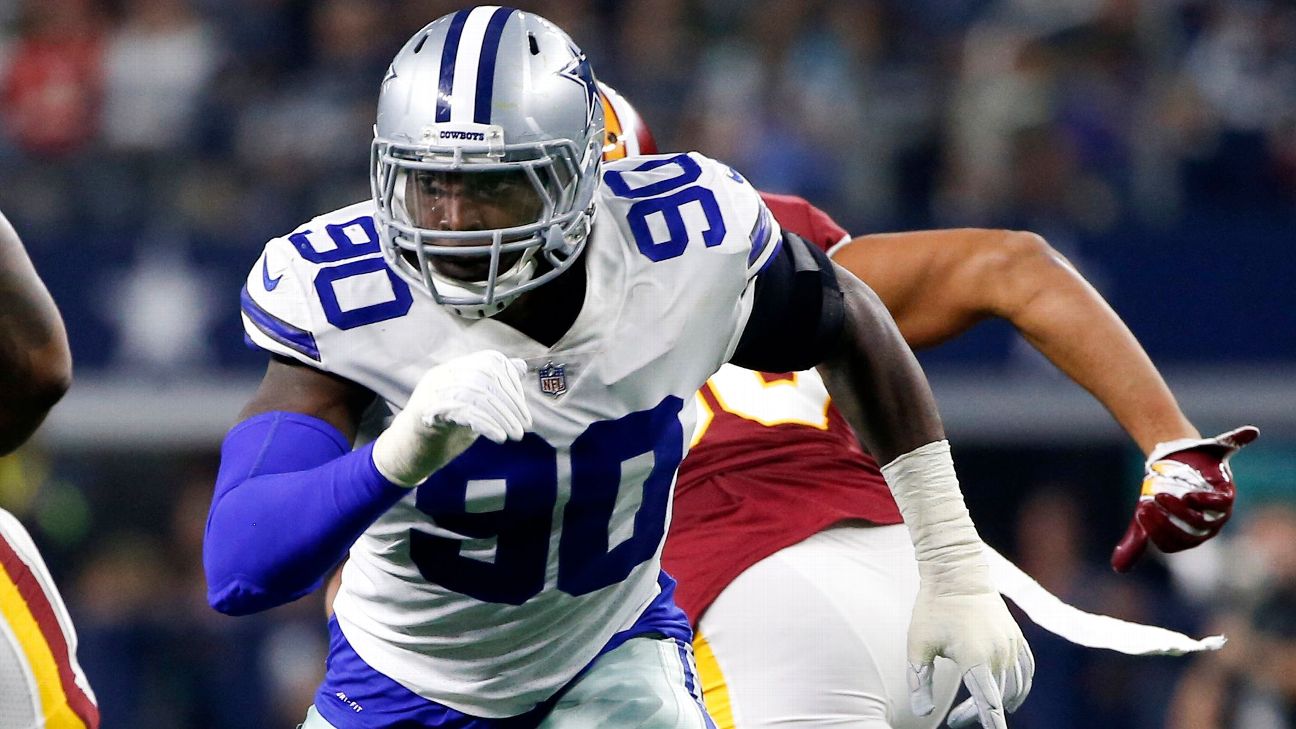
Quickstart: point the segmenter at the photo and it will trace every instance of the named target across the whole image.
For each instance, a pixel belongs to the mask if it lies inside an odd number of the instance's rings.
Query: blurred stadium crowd
[[[802,194],[857,232],[939,226],[1020,227],[1042,233],[1103,287],[1159,362],[1260,362],[1296,368],[1291,246],[1296,237],[1296,1],[1268,0],[551,0],[515,3],[555,20],[589,53],[597,73],[640,107],[664,149],[697,149],[730,162],[763,189]],[[0,207],[20,231],[67,317],[80,374],[123,373],[159,381],[180,379],[179,370],[252,373],[262,360],[242,347],[236,311],[239,284],[264,242],[315,214],[368,196],[368,145],[378,82],[402,39],[461,3],[427,0],[0,0]],[[1029,631],[1040,665],[1034,692],[1012,727],[1296,728],[1296,500],[1286,479],[1240,511],[1225,540],[1124,579],[1103,566],[1141,472],[1124,446],[959,449],[954,442],[974,514],[987,537],[1055,593],[1086,608],[1193,632],[1226,631],[1231,644],[1219,654],[1191,659],[1136,659],[1084,651]],[[84,664],[101,699],[106,729],[294,726],[310,700],[324,661],[322,606],[316,597],[254,619],[230,620],[206,608],[199,554],[216,448],[187,452],[69,449],[48,441],[0,464],[0,501],[33,523],[79,622]],[[1237,460],[1243,501],[1247,498],[1249,454]],[[1183,343],[1201,334],[1224,346],[1206,350]],[[1178,283],[1147,292],[1148,273]],[[1189,301],[1163,296],[1176,288],[1203,294]]]
[[[1296,18],[1290,3],[1279,0],[1069,0],[765,1],[725,0],[552,0],[528,4],[567,28],[585,45],[601,75],[643,108],[665,148],[696,148],[730,161],[767,187],[804,193],[857,230],[973,222],[1100,231],[1131,221],[1169,221],[1196,207],[1288,213],[1296,198]],[[396,46],[414,30],[457,3],[441,1],[298,0],[11,0],[0,5],[3,119],[0,151],[10,179],[0,200],[30,235],[64,228],[193,230],[242,242],[278,232],[313,212],[366,195],[364,159],[376,83]]]

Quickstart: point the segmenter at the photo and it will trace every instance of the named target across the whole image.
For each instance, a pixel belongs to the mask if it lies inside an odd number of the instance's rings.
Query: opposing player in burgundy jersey
[[[698,394],[699,422],[692,451],[682,466],[677,487],[673,527],[665,552],[671,574],[680,576],[676,600],[694,620],[700,618],[723,589],[749,567],[773,553],[843,521],[860,520],[876,525],[897,525],[903,522],[876,461],[862,450],[857,436],[831,401],[817,372],[760,373],[736,367],[723,367]],[[850,238],[829,216],[799,197],[761,193],[766,205],[783,225],[825,250]]]
[[[678,582],[676,600],[697,627],[695,645],[707,706],[720,729],[780,726],[794,720],[803,726],[934,727],[953,700],[955,676],[937,676],[934,713],[922,718],[910,709],[905,637],[919,571],[883,474],[831,401],[817,372],[761,373],[726,365],[697,393],[698,423],[692,448],[679,473],[673,519],[662,561]],[[1029,233],[968,229],[851,237],[826,214],[799,197],[761,194],[780,225],[813,243],[873,288],[888,306],[911,347],[931,346],[956,336],[986,317],[1006,318],[1051,361],[1103,403],[1148,456],[1147,476],[1136,515],[1111,560],[1118,572],[1130,569],[1150,540],[1165,551],[1178,551],[1204,542],[1220,530],[1232,509],[1233,483],[1226,459],[1257,435],[1250,426],[1204,439],[1189,422],[1141,347],[1099,294],[1039,237]],[[610,131],[618,132],[604,152],[611,157],[656,152],[651,135],[632,105],[613,91],[604,89]],[[951,725],[974,724],[976,713],[960,705],[950,716]]]

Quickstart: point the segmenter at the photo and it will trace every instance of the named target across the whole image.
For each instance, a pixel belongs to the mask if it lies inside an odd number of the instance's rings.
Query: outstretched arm
[[[63,322],[53,301],[37,274],[16,232],[5,217],[0,213],[0,398],[0,455],[7,454],[27,440],[70,386],[72,373],[71,357]]]
[[[1213,537],[1225,524],[1232,508],[1234,487],[1227,460],[1238,449],[1255,438],[1258,431],[1248,426],[1205,440],[1182,413],[1172,393],[1136,339],[1099,293],[1038,235],[1014,231],[963,229],[874,235],[857,238],[837,250],[836,261],[874,287],[891,312],[907,341],[914,347],[932,346],[963,332],[982,319],[997,317],[1010,321],[1030,344],[1104,405],[1149,458],[1140,503],[1124,538],[1113,552],[1112,566],[1119,571],[1131,569],[1150,540],[1167,552],[1193,547]]]
[[[888,306],[906,340],[915,348],[934,346],[966,331],[980,320],[995,317],[1009,321],[1031,345],[1101,402],[1146,454],[1160,442],[1201,436],[1181,411],[1171,391],[1129,329],[1094,288],[1045,240],[1034,233],[998,230],[958,229],[859,236],[836,252],[834,260],[870,285]]]

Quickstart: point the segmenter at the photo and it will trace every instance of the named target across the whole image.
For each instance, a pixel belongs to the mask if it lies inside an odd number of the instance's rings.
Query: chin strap
[[[442,304],[448,309],[460,317],[471,319],[488,318],[501,312],[519,296],[519,292],[495,297],[494,301],[487,303],[463,304]],[[518,261],[506,271],[499,274],[496,279],[496,290],[502,283],[515,284],[514,288],[522,286],[534,277],[537,266],[534,248],[526,251]],[[432,276],[439,296],[486,296],[485,286],[471,288],[463,282],[441,276],[432,271]]]

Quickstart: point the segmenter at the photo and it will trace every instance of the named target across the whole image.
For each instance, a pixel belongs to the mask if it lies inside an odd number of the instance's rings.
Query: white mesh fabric
[[[16,637],[8,624],[0,619],[0,729],[38,729],[41,724],[37,721],[40,711],[38,689]]]

